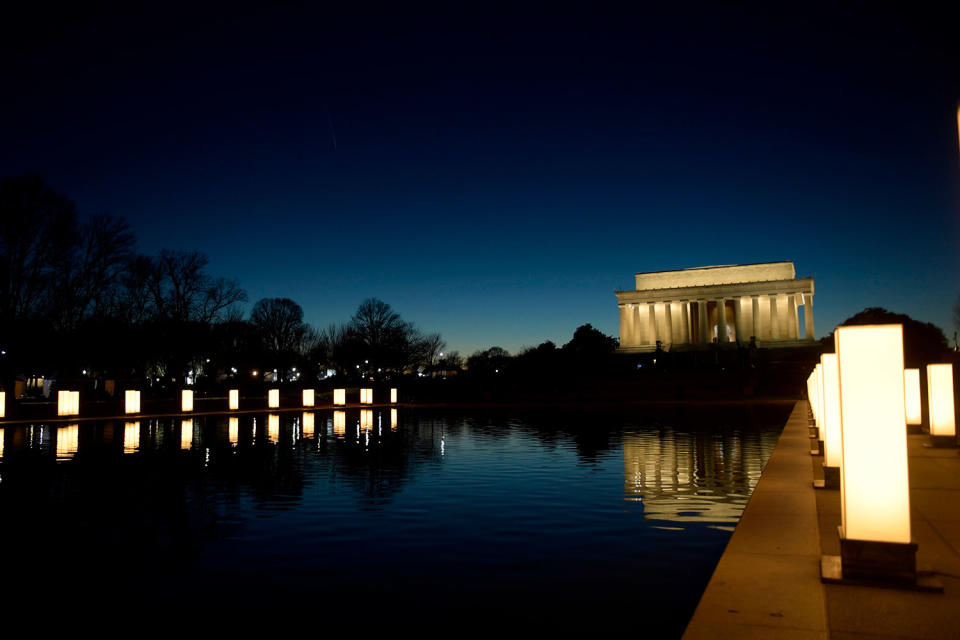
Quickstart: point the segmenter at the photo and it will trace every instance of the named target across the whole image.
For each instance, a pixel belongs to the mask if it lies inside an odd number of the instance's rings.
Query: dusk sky
[[[307,4],[264,9],[231,2],[213,10],[167,2],[114,10],[34,8],[0,19],[0,176],[35,172],[87,214],[105,211],[128,220],[145,254],[165,248],[206,252],[211,275],[237,278],[253,302],[264,297],[291,297],[303,306],[306,320],[318,328],[348,319],[363,298],[379,297],[425,331],[437,331],[462,354],[495,345],[514,351],[549,339],[561,345],[584,322],[616,337],[619,326],[615,290],[632,288],[634,272],[792,259],[800,276],[814,276],[816,336],[867,306],[879,306],[939,325],[953,342],[952,306],[960,294],[960,169],[957,122],[960,75],[959,13],[902,14],[868,9],[778,9],[689,3],[679,9],[586,5],[568,11],[545,3],[522,10],[486,4],[476,10],[369,6],[351,11]]]

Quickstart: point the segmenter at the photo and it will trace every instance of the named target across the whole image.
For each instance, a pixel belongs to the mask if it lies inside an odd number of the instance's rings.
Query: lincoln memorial
[[[787,346],[808,344],[814,340],[813,302],[814,278],[796,278],[794,263],[786,262],[701,267],[670,271],[636,273],[636,290],[616,291],[620,317],[620,352],[641,352],[655,350],[659,341],[663,349],[688,348],[714,343],[749,343],[753,337],[758,346]],[[799,310],[803,306],[802,327]]]

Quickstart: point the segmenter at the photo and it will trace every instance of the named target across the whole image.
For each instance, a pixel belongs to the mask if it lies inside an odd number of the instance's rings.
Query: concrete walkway
[[[960,456],[957,449],[931,449],[923,446],[930,440],[927,434],[908,435],[908,449],[912,535],[918,546],[918,568],[927,568],[945,585],[943,593],[842,585],[823,585],[818,574],[820,554],[839,555],[840,496],[838,490],[812,490],[812,480],[819,475],[821,457],[810,457],[807,430],[807,403],[796,403],[776,447],[685,632],[683,638],[831,638],[835,639],[960,638]]]
[[[745,510],[717,566],[683,637],[687,639],[760,638],[806,639],[827,637],[828,629],[824,589],[819,577],[820,549],[818,538],[817,502],[812,486],[813,478],[805,403],[797,402]]]

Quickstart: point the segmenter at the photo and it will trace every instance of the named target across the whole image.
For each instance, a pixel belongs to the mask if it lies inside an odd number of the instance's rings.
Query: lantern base
[[[840,471],[839,467],[823,465],[822,466],[824,476],[822,480],[815,480],[813,484],[815,489],[838,490],[840,487]]]
[[[819,440],[819,428],[811,425],[812,426],[808,426],[808,435],[811,439],[814,438],[818,438]]]
[[[912,590],[936,593],[943,593],[944,589],[942,582],[934,576],[932,572],[928,570],[918,571],[914,581],[894,581],[860,578],[852,578],[845,575],[842,569],[842,557],[837,555],[823,555],[821,559],[821,581],[826,584],[833,584],[887,588]]]
[[[918,572],[916,564],[917,543],[898,543],[848,539],[843,536],[842,527],[838,527],[840,538],[841,556],[821,556],[821,580],[825,583],[847,584],[939,592],[943,591],[943,584],[928,571]]]
[[[815,439],[810,437],[811,443],[811,447],[810,452],[811,456],[824,456],[824,444],[823,440]]]
[[[907,424],[907,434],[919,434],[924,432],[921,424]]]
[[[932,448],[957,448],[956,436],[948,436],[930,435],[930,443],[925,443],[923,447]]]

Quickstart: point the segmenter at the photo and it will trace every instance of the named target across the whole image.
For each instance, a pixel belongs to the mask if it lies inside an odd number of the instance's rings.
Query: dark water
[[[428,635],[486,627],[595,632],[630,629],[673,638],[682,631],[773,448],[787,414],[786,408],[720,408],[631,414],[576,412],[441,413],[388,410],[267,414],[54,425],[6,426],[0,463],[1,571],[5,605],[46,610],[70,605],[79,615],[126,619],[125,625],[170,621],[169,612],[189,610],[194,617],[278,624],[320,615],[329,630],[334,623],[365,630],[416,629]]]

